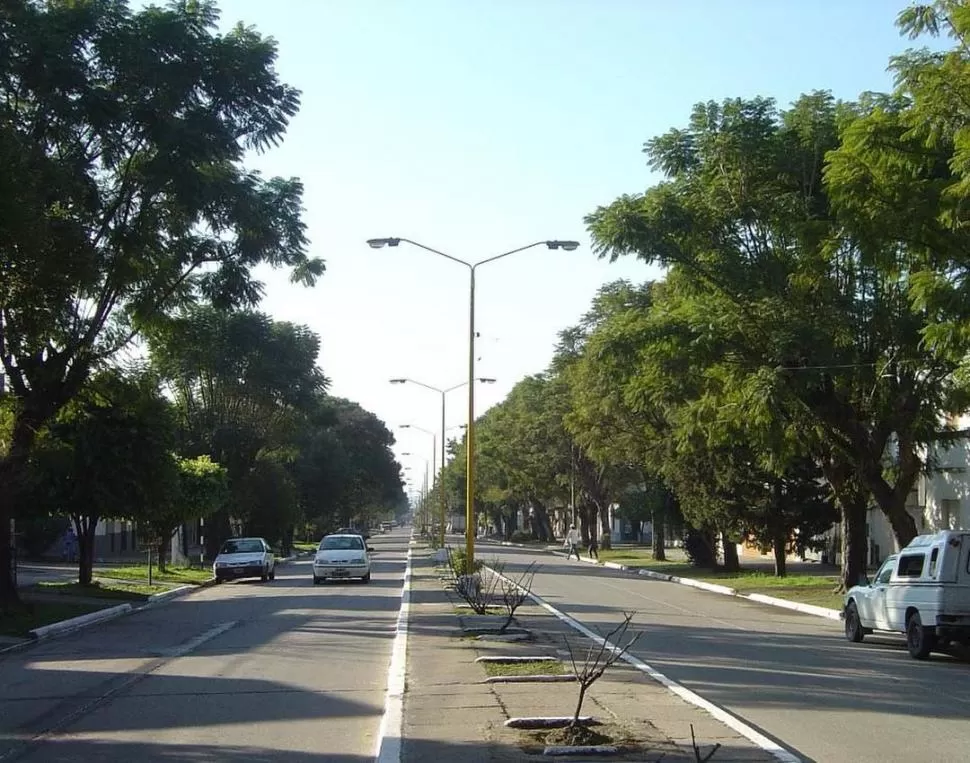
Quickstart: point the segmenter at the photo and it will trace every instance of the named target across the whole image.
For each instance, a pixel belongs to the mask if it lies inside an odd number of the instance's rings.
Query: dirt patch
[[[579,725],[577,726],[558,729],[545,733],[544,741],[547,745],[568,746],[605,745],[614,743],[614,739],[601,731],[587,726]]]
[[[541,755],[546,746],[583,746],[608,745],[617,748],[617,752],[609,755],[608,759],[617,760],[658,761],[668,756],[676,756],[679,751],[676,745],[649,723],[627,725],[615,722],[608,722],[591,726],[545,730],[519,731],[517,744],[525,753]]]

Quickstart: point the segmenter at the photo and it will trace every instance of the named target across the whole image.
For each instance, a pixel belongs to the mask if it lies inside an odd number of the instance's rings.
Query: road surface
[[[152,761],[330,761],[341,763],[372,761],[381,714],[406,558],[407,536],[400,531],[368,541],[376,549],[371,583],[345,582],[314,587],[308,560],[281,566],[274,582],[240,581],[209,588],[182,599],[0,657],[0,761],[148,763]]]
[[[502,558],[513,572],[532,560],[542,565],[532,590],[553,606],[588,625],[607,631],[619,622],[621,611],[634,611],[643,635],[633,651],[640,659],[778,741],[806,761],[825,763],[879,763],[917,758],[942,763],[968,760],[970,745],[970,663],[938,654],[924,663],[910,659],[902,638],[870,636],[859,646],[844,641],[841,623],[614,571],[544,553],[481,544],[477,550],[477,559]]]

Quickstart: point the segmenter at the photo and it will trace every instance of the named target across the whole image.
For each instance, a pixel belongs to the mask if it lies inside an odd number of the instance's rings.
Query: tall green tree
[[[47,514],[65,514],[71,517],[77,535],[79,555],[79,583],[91,584],[96,526],[103,518],[138,519],[158,516],[178,499],[178,466],[174,456],[175,421],[169,402],[160,395],[152,378],[125,378],[117,372],[99,374],[82,390],[82,394],[62,410],[37,443],[29,469],[28,494],[36,513],[40,510]]]
[[[35,435],[83,389],[86,379],[158,315],[187,302],[205,298],[221,305],[253,305],[263,292],[251,271],[261,263],[290,268],[295,280],[310,285],[323,271],[322,261],[309,258],[301,209],[302,186],[296,179],[266,178],[243,168],[244,153],[278,144],[299,104],[299,92],[279,81],[275,68],[276,44],[241,24],[224,34],[216,32],[218,13],[212,1],[176,2],[132,11],[124,0],[57,1],[9,0],[0,10],[0,153],[0,360],[16,401],[10,447],[0,461],[0,607],[18,601],[10,569],[10,518],[29,508],[17,503]]]
[[[376,415],[350,400],[320,395],[310,414],[301,425],[295,444],[297,455],[291,466],[291,472],[304,518],[317,534],[322,534],[342,525],[358,524],[368,526],[388,513],[397,511],[406,500],[400,466],[392,452],[394,436]]]
[[[207,456],[200,456],[195,458],[174,457],[177,476],[177,486],[175,490],[168,488],[157,495],[159,499],[145,506],[128,518],[136,522],[140,534],[153,539],[157,546],[157,562],[160,572],[165,570],[170,542],[180,526],[209,516],[224,506],[229,499],[229,494],[226,470]]]
[[[953,383],[953,363],[922,340],[932,316],[913,310],[912,249],[897,246],[888,251],[879,240],[846,223],[854,212],[842,202],[835,209],[826,184],[826,157],[832,157],[856,118],[857,107],[836,104],[828,93],[813,93],[781,113],[769,99],[735,100],[697,105],[686,129],[674,130],[647,143],[649,161],[668,178],[642,195],[624,197],[587,218],[600,255],[614,257],[630,254],[671,267],[657,316],[657,331],[667,336],[657,347],[657,364],[675,374],[694,366],[696,393],[679,420],[714,435],[738,428],[765,453],[775,472],[802,451],[817,460],[847,516],[842,576],[853,585],[865,561],[865,511],[871,498],[888,517],[901,544],[909,541],[916,529],[904,503],[925,463],[921,450],[940,437],[939,414],[961,407],[960,392]]]
[[[306,327],[271,320],[267,315],[252,311],[227,312],[208,307],[197,307],[159,323],[149,335],[152,364],[165,381],[178,411],[182,437],[179,450],[190,456],[207,455],[226,468],[232,501],[215,512],[206,524],[206,552],[212,556],[232,530],[232,510],[248,506],[251,494],[250,473],[259,466],[258,475],[280,486],[281,474],[268,462],[285,463],[307,416],[311,415],[328,381],[316,363],[319,352],[319,338]],[[294,514],[288,503],[287,508],[278,518],[284,525]],[[282,527],[272,535],[282,537]]]

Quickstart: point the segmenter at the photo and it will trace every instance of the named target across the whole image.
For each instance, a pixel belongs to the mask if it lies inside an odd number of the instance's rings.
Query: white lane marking
[[[400,763],[402,752],[403,722],[403,706],[406,681],[406,662],[410,601],[412,551],[410,546],[407,553],[405,571],[401,595],[401,605],[397,620],[389,667],[384,710],[378,732],[375,753],[376,763]]]
[[[744,737],[782,763],[802,763],[801,759],[724,709],[683,686],[629,653],[621,655],[621,659],[644,673],[687,702],[705,711],[714,718]],[[617,651],[618,647],[568,615],[560,611],[529,590],[525,592],[537,604],[571,627],[592,640],[598,645]],[[500,576],[515,585],[510,579],[501,574]]]
[[[222,623],[202,633],[185,643],[178,646],[160,651],[160,655],[167,658],[176,658],[184,656],[196,650],[203,644],[224,633],[236,625],[239,622],[235,620]]]

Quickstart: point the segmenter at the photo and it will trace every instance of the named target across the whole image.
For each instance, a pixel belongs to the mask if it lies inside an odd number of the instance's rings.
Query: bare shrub
[[[705,763],[710,760],[721,747],[721,743],[715,743],[714,745],[706,755],[702,755],[699,747],[696,742],[693,724],[690,724],[692,746],[695,757],[696,763]]]
[[[579,688],[577,703],[569,728],[575,729],[581,726],[579,719],[588,689],[635,644],[642,634],[639,632],[630,634],[630,626],[635,613],[624,613],[624,620],[600,639],[598,646],[595,642],[589,648],[582,662],[577,661],[568,637],[563,637]]]
[[[504,632],[512,623],[516,612],[530,596],[535,575],[541,567],[532,561],[518,577],[500,575],[502,596],[502,602],[506,612],[506,619],[499,632]]]

